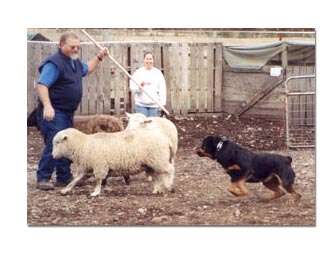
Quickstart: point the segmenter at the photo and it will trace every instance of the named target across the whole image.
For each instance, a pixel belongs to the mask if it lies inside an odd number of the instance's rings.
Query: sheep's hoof
[[[158,195],[165,193],[161,190],[153,190],[152,194],[157,195]]]
[[[69,191],[70,190],[64,189],[63,189],[60,191],[61,195],[67,195]]]
[[[100,193],[98,192],[94,192],[90,194],[90,198],[96,197],[100,195]]]

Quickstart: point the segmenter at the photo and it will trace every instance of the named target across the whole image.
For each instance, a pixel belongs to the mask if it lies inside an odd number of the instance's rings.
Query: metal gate
[[[316,103],[315,80],[315,75],[304,75],[300,76],[294,76],[290,77],[285,81],[286,95],[286,136],[287,146],[290,148],[311,147],[315,147],[316,113]]]

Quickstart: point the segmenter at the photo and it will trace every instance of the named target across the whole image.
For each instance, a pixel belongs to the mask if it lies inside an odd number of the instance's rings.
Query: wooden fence
[[[159,68],[164,74],[167,86],[167,108],[170,113],[179,114],[202,112],[221,112],[222,82],[222,45],[210,43],[197,44],[143,42],[145,43],[106,43],[102,45],[110,49],[110,53],[130,74],[143,65],[143,54],[145,50],[151,50],[154,54],[155,67]],[[82,101],[76,114],[108,114],[119,115],[127,111],[133,111],[134,101],[129,89],[129,78],[109,59],[105,59],[95,72],[89,76],[84,78],[83,83],[84,88]],[[28,113],[32,111],[36,105],[36,87],[39,75],[38,68],[44,58],[56,51],[58,43],[36,42],[28,42],[27,48],[28,58],[27,78],[28,94]],[[81,43],[81,59],[86,62],[97,55],[98,48],[89,43]]]
[[[222,43],[188,43],[132,42],[103,43],[102,45],[109,48],[111,54],[130,74],[143,65],[143,54],[146,49],[154,53],[155,66],[163,72],[167,86],[167,103],[166,107],[171,114],[207,113],[214,113],[225,112],[233,114],[241,111],[243,107],[249,107],[244,114],[250,116],[265,116],[279,118],[284,118],[284,108],[285,92],[283,84],[279,84],[279,79],[270,77],[270,66],[265,66],[259,70],[231,69],[222,58]],[[134,105],[133,96],[129,90],[129,78],[109,59],[104,59],[95,72],[83,80],[83,97],[79,108],[76,114],[86,115],[91,114],[102,114],[123,115],[125,111],[133,113]],[[36,107],[37,95],[35,89],[39,76],[38,67],[45,58],[57,50],[57,43],[41,42],[28,42],[27,47],[28,59],[27,76],[28,114]],[[81,60],[87,61],[95,57],[99,49],[91,43],[81,43]],[[314,70],[314,66],[288,66],[286,72],[287,76],[306,74],[310,71]],[[255,100],[262,91],[263,95],[255,105],[250,106],[250,102]],[[311,84],[304,89],[313,88]]]

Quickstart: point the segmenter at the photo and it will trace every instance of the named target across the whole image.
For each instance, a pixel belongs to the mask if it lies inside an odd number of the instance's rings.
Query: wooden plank
[[[172,47],[172,52],[171,56],[172,62],[171,60],[172,65],[171,72],[171,96],[173,111],[175,114],[179,114],[180,112],[181,104],[179,104],[179,95],[178,91],[179,81],[179,77],[178,73],[179,69],[179,61],[178,57],[179,49],[179,45],[177,44],[173,44]]]
[[[166,83],[167,93],[166,107],[169,112],[172,113],[173,113],[172,105],[171,100],[171,80],[170,69],[171,71],[170,64],[170,51],[171,45],[169,44],[165,45],[164,44],[163,51],[164,71],[164,75]]]
[[[122,90],[123,92],[123,101],[121,110],[121,114],[123,114],[127,111],[129,111],[129,82],[130,78],[123,73],[124,81]],[[124,67],[127,71],[129,75],[131,75],[130,64],[130,49],[129,44],[124,44],[123,47],[123,51],[125,54],[123,58],[124,58]]]
[[[214,93],[215,95],[214,88],[215,68],[214,56],[215,52],[215,48],[214,44],[210,43],[209,43],[207,47],[207,112],[213,112],[214,108]]]
[[[199,90],[198,99],[198,108],[199,112],[205,112],[206,92],[206,68],[204,58],[204,46],[203,44],[199,44],[198,53],[198,62],[197,66],[198,72],[198,86]]]
[[[110,81],[108,95],[109,95],[110,109],[110,114],[112,114],[112,116],[115,112],[115,92],[116,90],[118,69],[116,65],[112,60],[109,64],[110,74]],[[115,44],[113,44],[112,44],[110,49],[109,47],[110,54],[113,58],[115,54]]]
[[[154,67],[155,67],[161,70],[161,44],[159,43],[155,43],[157,44],[154,44],[153,52],[154,62]]]
[[[134,43],[132,43],[130,49],[130,63],[131,75],[133,75],[135,71],[139,68],[139,63],[138,65],[139,60],[138,60],[140,55],[138,53],[138,44]],[[131,97],[130,102],[130,106],[129,106],[131,110],[129,110],[127,111],[131,113],[135,112],[135,94],[131,92],[129,96]],[[130,91],[129,87],[128,90]]]
[[[111,98],[110,94],[111,82],[111,76],[112,78],[111,72],[111,68],[110,70],[111,64],[109,63],[113,62],[108,58],[103,58],[105,59],[101,62],[103,63],[99,65],[100,67],[96,69],[104,70],[103,71],[103,114],[111,114]],[[104,44],[104,47],[107,47],[110,51],[111,45],[109,44]]]
[[[286,48],[284,51],[283,49],[281,56],[282,64],[282,68],[285,69],[287,68],[288,64],[288,53]]]
[[[223,67],[223,71],[226,72],[240,73],[240,74],[244,73],[255,74],[266,74],[270,75],[270,66],[264,66],[260,69],[259,70],[255,69],[239,68],[233,68],[229,66],[226,62],[224,62]],[[219,43],[216,45],[222,45],[221,43],[219,44]]]
[[[88,115],[89,113],[89,77],[88,75],[84,77],[82,82],[83,86],[83,90],[82,97],[79,109],[76,112],[77,115]],[[81,44],[81,58],[83,62],[87,62],[88,61],[89,53],[89,49],[92,44]]]
[[[93,115],[97,113],[97,107],[96,109],[97,99],[97,87],[98,81],[97,74],[95,73],[93,73],[89,75],[89,97],[88,95],[89,101],[89,107],[88,114],[89,114]],[[89,45],[88,49],[87,62],[92,59],[95,55],[96,51],[96,47],[93,45]]]
[[[182,44],[181,53],[182,58],[181,71],[181,77],[182,75],[181,84],[181,114],[187,114],[188,112],[188,93],[187,89],[188,83],[188,44],[184,43]]]
[[[190,98],[190,107],[189,111],[192,112],[197,112],[197,107],[198,109],[197,102],[197,94],[198,74],[198,70],[197,66],[198,60],[198,54],[197,43],[192,43],[190,49],[190,89],[189,87],[190,93],[189,92]]]
[[[118,68],[119,73],[118,76],[118,80],[116,88],[115,97],[115,115],[120,115],[121,113],[121,106],[123,107],[124,90],[126,83],[127,76],[125,74],[122,70]],[[117,49],[116,52],[115,58],[124,69],[126,66],[126,64],[127,46],[122,44],[119,44]]]
[[[35,53],[35,49],[36,45],[28,41],[27,46],[27,114],[30,114],[34,109],[37,105],[36,103],[37,97],[37,92],[35,88],[36,86],[37,88],[37,68],[36,64],[38,64],[36,60]]]
[[[43,62],[48,56],[49,56],[53,53],[51,53],[51,48],[50,43],[48,43],[42,44],[41,42],[42,59]]]
[[[121,74],[124,72],[121,72],[118,66],[114,67],[114,72],[115,70],[114,77],[113,96],[112,96],[114,104],[113,116],[114,115],[118,115],[119,113],[120,105],[120,101],[119,96],[120,92],[119,90],[121,82]],[[116,45],[113,45],[113,55],[112,55],[117,62],[122,66],[121,62],[119,59],[119,58],[121,54],[121,45],[120,47],[117,43]]]
[[[96,114],[103,114],[104,108],[104,95],[103,91],[104,87],[104,82],[103,78],[104,78],[103,64],[101,61],[93,73],[95,74],[96,94]],[[94,59],[96,55],[97,55],[96,50],[95,51],[93,57]]]
[[[308,125],[314,125],[314,114],[313,112],[314,108],[313,103],[314,95],[307,95],[306,98],[306,120],[305,124]]]
[[[129,87],[129,80],[130,82],[129,76],[126,81],[124,92],[124,102],[125,106],[124,108],[124,112],[131,112],[131,93]],[[131,66],[131,46],[130,44],[126,44],[127,48],[126,63],[126,69],[129,75],[132,75]]]
[[[217,43],[215,49],[215,72],[214,91],[215,91],[214,98],[214,112],[221,112],[222,108],[223,85],[223,80],[222,73],[223,75],[222,64],[222,45],[221,43]]]

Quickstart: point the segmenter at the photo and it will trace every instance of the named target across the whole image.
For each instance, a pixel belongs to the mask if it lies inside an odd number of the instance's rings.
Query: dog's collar
[[[219,141],[216,147],[218,152],[219,151],[220,151],[222,147],[224,142],[223,141]]]

